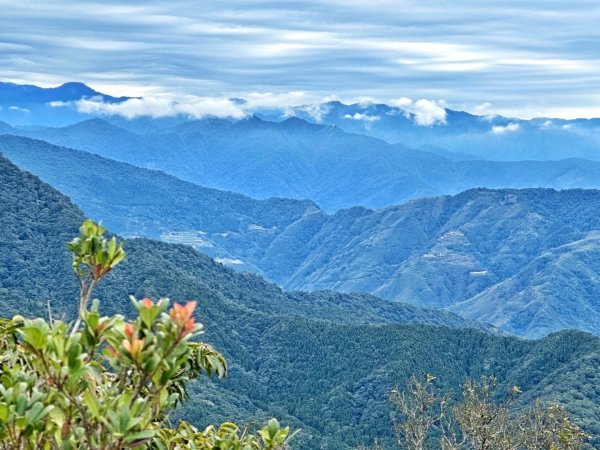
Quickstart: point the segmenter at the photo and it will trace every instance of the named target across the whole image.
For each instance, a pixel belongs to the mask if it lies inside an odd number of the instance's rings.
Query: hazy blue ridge
[[[49,141],[55,144],[84,150],[141,167],[162,170],[177,177],[206,187],[237,192],[261,199],[276,197],[303,199],[310,198],[328,212],[358,205],[379,208],[426,196],[453,194],[475,187],[502,188],[546,187],[559,189],[600,187],[600,163],[573,158],[555,161],[520,161],[506,162],[471,160],[463,161],[443,156],[444,152],[437,149],[437,153],[415,150],[404,145],[393,145],[372,137],[346,133],[336,126],[310,124],[300,119],[292,118],[280,123],[267,122],[254,117],[236,122],[222,119],[210,119],[187,122],[171,128],[160,128],[142,134],[125,129],[100,119],[92,119],[62,128],[15,128],[8,132]]]
[[[537,337],[565,328],[576,328],[598,334],[596,269],[597,254],[594,244],[584,254],[571,245],[600,229],[600,192],[595,190],[507,189],[473,189],[457,195],[415,200],[401,205],[378,210],[356,207],[328,215],[310,201],[272,199],[259,201],[237,194],[203,188],[159,172],[146,170],[85,153],[19,137],[1,137],[0,150],[15,162],[56,187],[85,207],[86,213],[100,219],[113,230],[127,236],[144,236],[190,245],[234,268],[256,272],[289,289],[371,292],[383,298],[437,308],[450,308],[472,319],[488,322],[506,331],[529,337]]]

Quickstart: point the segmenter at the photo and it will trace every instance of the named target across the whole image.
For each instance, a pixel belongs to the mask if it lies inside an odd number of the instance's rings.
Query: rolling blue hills
[[[555,161],[511,161],[455,160],[433,153],[411,149],[401,145],[391,145],[382,140],[362,135],[347,134],[335,126],[318,125],[294,118],[279,123],[269,122],[254,117],[240,121],[210,119],[186,122],[173,127],[142,134],[129,131],[100,119],[93,119],[62,128],[13,128],[10,133],[44,140],[59,145],[83,150],[141,167],[160,170],[196,184],[217,189],[237,192],[259,199],[277,197],[313,200],[327,212],[359,205],[371,208],[380,208],[421,197],[454,194],[475,187],[500,188],[544,187],[560,189],[600,187],[600,163],[574,158]]]
[[[357,207],[329,214],[310,201],[276,199],[256,200],[237,194],[199,187],[166,174],[112,161],[99,156],[21,137],[0,136],[0,152],[73,198],[89,214],[103,220],[111,229],[128,236],[144,236],[192,246],[234,268],[257,272],[289,289],[353,291],[369,292],[388,299],[424,306],[456,310],[470,319],[487,321],[506,331],[528,337],[539,337],[563,328],[576,328],[600,334],[597,297],[598,250],[594,232],[600,229],[600,191],[595,190],[507,189],[473,189],[457,195],[415,200],[401,205],[378,210]],[[586,252],[579,251],[579,243],[586,242]],[[520,288],[511,290],[504,287],[516,284]]]
[[[455,159],[469,160],[478,159],[502,161],[553,160],[575,157],[600,161],[600,119],[583,119],[571,120],[548,118],[539,118],[528,120],[492,115],[477,115],[445,108],[443,119],[419,125],[419,118],[412,112],[383,104],[344,104],[338,101],[315,105],[257,111],[257,116],[274,121],[284,121],[291,115],[314,123],[333,125],[347,132],[377,137],[391,143],[398,143],[440,154]]]

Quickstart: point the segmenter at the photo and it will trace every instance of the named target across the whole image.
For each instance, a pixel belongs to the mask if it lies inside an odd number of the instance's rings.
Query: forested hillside
[[[558,330],[572,327],[600,334],[598,308],[599,249],[593,233],[600,228],[600,192],[593,190],[556,191],[547,189],[513,190],[474,189],[454,196],[418,200],[376,211],[358,207],[327,215],[310,201],[275,199],[259,201],[237,194],[203,188],[162,173],[139,168],[86,153],[20,137],[0,136],[0,150],[14,161],[67,194],[91,216],[102,220],[110,229],[127,236],[146,236],[190,245],[235,268],[257,272],[289,289],[356,291],[370,292],[382,297],[430,307],[454,308],[468,318],[488,322],[509,332],[529,337],[539,337]]]
[[[207,328],[206,340],[224,353],[233,366],[228,381],[221,384],[192,384],[190,401],[186,403],[182,415],[197,424],[230,419],[241,421],[275,415],[286,423],[303,429],[293,448],[347,449],[380,437],[385,444],[391,437],[387,394],[394,385],[403,385],[411,373],[435,373],[443,388],[456,388],[469,376],[497,374],[503,391],[515,383],[523,387],[523,402],[540,393],[563,402],[588,431],[599,434],[600,412],[595,386],[600,380],[596,369],[600,358],[600,340],[581,332],[560,332],[540,341],[525,341],[469,329],[455,316],[385,302],[368,296],[326,293],[306,294],[286,293],[253,275],[235,273],[189,247],[133,238],[125,242],[128,258],[113,273],[98,293],[106,313],[130,312],[129,293],[139,297],[165,295],[180,301],[193,298],[199,300],[199,318]],[[44,314],[49,299],[54,314],[73,312],[76,291],[64,245],[81,221],[83,214],[53,189],[0,158],[0,192],[2,212],[1,314]],[[455,327],[410,324],[406,322],[444,323]],[[29,246],[35,249],[38,259],[30,259]]]
[[[85,206],[85,213],[100,220],[111,229],[129,237],[135,236],[179,240],[200,247],[203,252],[226,261],[238,262],[241,269],[261,272],[252,262],[259,260],[244,255],[260,254],[278,234],[306,214],[319,210],[313,202],[282,199],[256,200],[234,193],[205,188],[183,181],[159,171],[152,171],[110,160],[84,152],[50,145],[44,142],[12,136],[0,136],[0,152],[22,167],[30,171],[72,198],[75,203]],[[219,242],[223,240],[224,248]]]

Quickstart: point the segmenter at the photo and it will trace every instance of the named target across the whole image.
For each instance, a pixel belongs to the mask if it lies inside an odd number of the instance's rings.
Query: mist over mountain
[[[33,85],[24,85],[4,82],[0,82],[0,120],[8,122],[14,125],[33,125],[62,126],[91,117],[91,115],[80,112],[74,107],[74,102],[83,99],[94,99],[107,103],[118,103],[124,101],[129,97],[113,97],[99,92],[82,83],[76,82],[69,82],[53,88],[44,88]]]
[[[315,105],[256,111],[257,116],[274,121],[283,121],[291,116],[298,117],[313,123],[334,125],[347,132],[377,137],[391,143],[398,143],[440,154],[455,159],[478,159],[504,161],[535,160],[555,160],[575,157],[600,161],[600,119],[584,119],[572,120],[545,118],[526,120],[495,115],[476,115],[443,107],[432,102],[425,102],[420,111],[411,111],[383,104],[344,104],[338,101]]]
[[[315,104],[267,108],[259,105],[240,110],[240,114],[254,115],[266,121],[283,122],[294,116],[315,124],[332,125],[348,133],[372,136],[393,144],[400,144],[406,147],[426,150],[449,158],[462,160],[479,159],[501,161],[556,160],[574,157],[600,161],[600,119],[577,119],[535,118],[530,120],[487,114],[478,115],[451,109],[440,103],[428,100],[412,101],[402,98],[398,106],[370,102],[347,104],[337,101]],[[35,125],[62,126],[93,117],[105,118],[122,128],[138,133],[147,134],[172,128],[195,117],[174,110],[170,116],[166,111],[159,117],[154,117],[158,111],[148,111],[146,116],[141,108],[136,109],[134,114],[127,111],[126,119],[115,110],[109,115],[107,109],[101,107],[92,111],[77,107],[77,100],[94,99],[99,105],[120,103],[132,98],[105,95],[81,83],[72,82],[53,88],[42,88],[35,86],[0,82],[0,119],[14,125]],[[231,104],[245,106],[245,99],[230,99]],[[209,119],[216,111],[195,112]]]
[[[129,257],[111,273],[97,293],[105,313],[132,313],[127,293],[140,297],[166,295],[177,301],[193,298],[199,299],[199,318],[207,328],[206,339],[226,355],[232,367],[228,381],[217,383],[191,382],[190,398],[179,415],[201,427],[213,421],[262,419],[275,413],[284,422],[304,430],[293,445],[298,449],[331,448],[348,450],[377,438],[385,445],[392,445],[387,394],[394,385],[402,385],[412,372],[439,374],[440,387],[457,389],[466,377],[492,373],[498,377],[502,391],[518,383],[523,391],[523,403],[540,395],[562,402],[579,422],[598,439],[600,418],[594,387],[598,381],[599,339],[581,332],[561,332],[535,342],[497,336],[463,327],[469,324],[447,313],[424,310],[359,294],[349,295],[329,293],[287,293],[255,276],[233,272],[187,246],[168,244],[142,239],[129,239],[124,244]],[[83,215],[68,199],[44,183],[0,157],[0,188],[2,267],[9,269],[0,271],[0,295],[3,314],[34,314],[45,309],[49,299],[55,312],[73,315],[77,288],[70,267],[64,238],[75,233]],[[420,325],[413,322],[443,323],[454,327]]]

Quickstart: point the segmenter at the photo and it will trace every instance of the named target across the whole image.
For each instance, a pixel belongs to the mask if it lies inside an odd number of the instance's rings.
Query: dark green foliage
[[[70,257],[65,245],[78,230],[77,222],[83,221],[83,214],[71,205],[68,199],[42,182],[38,178],[24,172],[0,156],[0,299],[4,316],[18,314],[43,315],[46,310],[46,302],[50,302],[58,315],[64,311],[65,299],[77,299],[77,288],[70,269]]]

